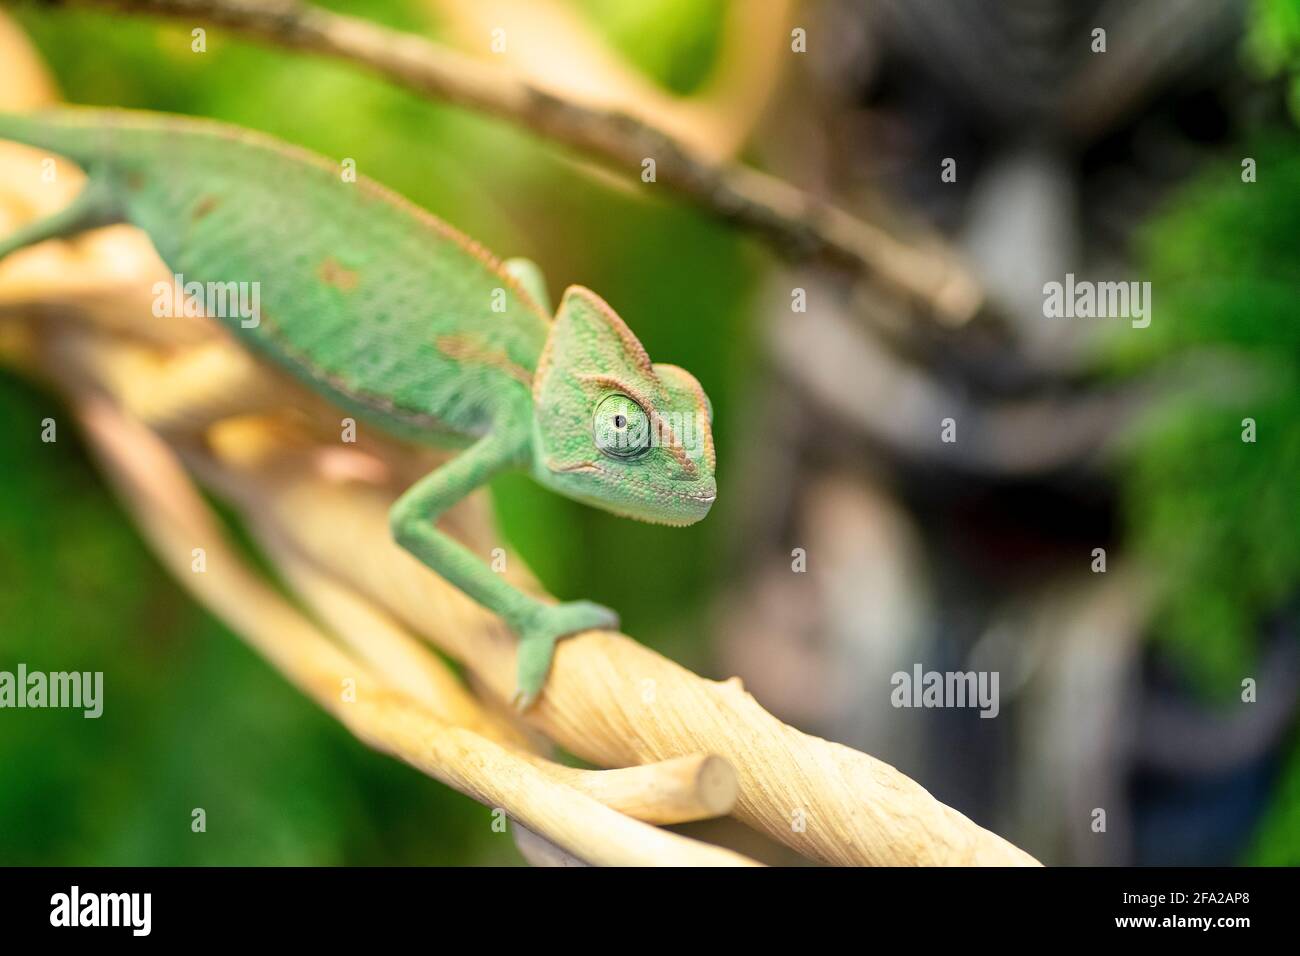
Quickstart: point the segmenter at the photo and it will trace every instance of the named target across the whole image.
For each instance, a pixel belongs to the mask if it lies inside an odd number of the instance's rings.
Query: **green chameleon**
[[[0,137],[42,148],[80,164],[88,182],[71,207],[0,241],[0,257],[35,243],[125,221],[147,232],[163,261],[187,283],[257,283],[258,314],[217,315],[238,337],[350,413],[406,440],[465,450],[406,490],[389,511],[392,534],[405,549],[507,623],[518,636],[516,703],[527,708],[543,687],[557,639],[583,630],[617,627],[617,614],[589,601],[547,604],[517,590],[434,524],[442,512],[504,469],[527,469],[542,486],[628,518],[684,526],[704,518],[716,496],[710,405],[696,378],[676,366],[652,363],[638,339],[602,299],[579,285],[567,289],[552,320],[543,278],[525,259],[501,263],[479,245],[399,196],[320,157],[244,130],[208,121],[138,112],[73,108],[22,116],[0,115]]]

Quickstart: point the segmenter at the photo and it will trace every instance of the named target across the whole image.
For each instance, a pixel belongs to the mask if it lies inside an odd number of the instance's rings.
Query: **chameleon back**
[[[548,318],[489,253],[436,218],[362,176],[347,182],[340,166],[299,149],[212,122],[111,110],[71,109],[21,117],[0,115],[0,137],[35,145],[77,161],[99,187],[107,186],[122,218],[146,231],[166,264],[187,283],[198,282],[227,300],[217,316],[251,345],[345,407],[413,437],[444,445],[482,434],[501,411],[528,401],[531,380],[548,331]],[[259,306],[255,317],[232,307],[235,295]]]

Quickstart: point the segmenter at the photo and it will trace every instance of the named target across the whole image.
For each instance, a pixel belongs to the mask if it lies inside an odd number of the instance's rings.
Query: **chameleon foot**
[[[559,638],[587,630],[616,628],[620,621],[615,611],[585,600],[540,608],[525,624],[515,629],[520,638],[517,653],[517,687],[514,702],[519,711],[524,711],[533,703],[544,685],[553,656],[555,643]]]

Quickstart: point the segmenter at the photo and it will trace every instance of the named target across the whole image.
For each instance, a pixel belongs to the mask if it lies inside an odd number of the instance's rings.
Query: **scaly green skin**
[[[147,232],[162,258],[185,282],[260,283],[260,322],[246,328],[239,315],[220,316],[239,338],[347,410],[403,438],[467,450],[405,491],[389,513],[393,535],[413,555],[506,621],[519,636],[518,689],[524,707],[540,693],[557,638],[583,630],[617,626],[614,612],[586,601],[546,605],[517,590],[434,524],[440,513],[503,470],[524,468],[546,487],[606,510],[647,521],[684,526],[705,516],[716,494],[708,402],[694,377],[674,366],[653,364],[623,321],[595,294],[576,285],[566,291],[553,321],[548,318],[544,285],[534,266],[519,259],[505,265],[447,225],[365,178],[350,182],[328,161],[253,133],[207,121],[124,111],[68,109],[27,116],[0,115],[0,137],[44,148],[79,163],[88,173],[88,187],[72,208],[0,242],[0,257],[31,244],[116,222],[128,222]]]

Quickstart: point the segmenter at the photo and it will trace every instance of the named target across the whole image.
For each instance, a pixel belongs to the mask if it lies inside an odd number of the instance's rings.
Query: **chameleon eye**
[[[616,393],[606,397],[598,404],[594,414],[593,429],[595,443],[602,453],[614,459],[625,460],[639,457],[648,449],[650,442],[650,423],[648,414],[633,399]]]

